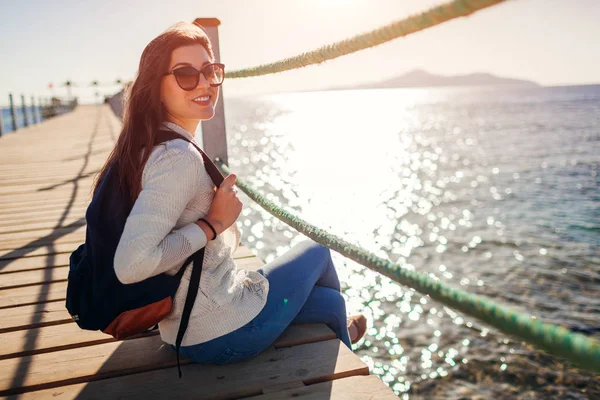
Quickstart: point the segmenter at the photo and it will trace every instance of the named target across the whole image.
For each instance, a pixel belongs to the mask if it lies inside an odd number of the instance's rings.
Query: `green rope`
[[[347,39],[321,47],[312,51],[271,63],[229,72],[225,74],[226,78],[240,78],[265,75],[300,68],[319,63],[382,44],[391,40],[417,32],[456,18],[467,16],[475,12],[507,0],[456,0],[438,6],[419,14],[392,23],[369,32],[363,33]]]
[[[410,271],[388,260],[383,259],[330,233],[314,226],[271,202],[237,176],[236,184],[239,188],[271,214],[315,241],[347,257],[402,284],[410,287],[448,306],[480,320],[504,332],[515,336],[555,355],[563,357],[574,364],[597,373],[600,373],[600,342],[594,339],[559,326],[533,319],[510,308],[499,304],[483,296],[472,294],[445,284],[431,278],[425,273]],[[222,161],[217,159],[216,163],[226,176],[232,172]]]

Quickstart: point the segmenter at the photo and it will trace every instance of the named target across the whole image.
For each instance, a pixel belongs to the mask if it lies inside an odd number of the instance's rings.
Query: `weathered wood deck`
[[[369,374],[368,367],[339,341],[325,324],[290,326],[271,348],[251,360],[224,366],[199,365],[182,358],[183,379],[177,377],[175,352],[163,344],[156,332],[119,342],[100,332],[83,331],[72,321],[64,306],[69,255],[85,238],[85,210],[91,198],[90,189],[94,176],[107,157],[119,132],[120,121],[104,106],[79,106],[74,112],[5,136],[0,141],[0,395],[23,398],[170,398],[225,399],[247,397],[262,399],[304,398],[309,399],[397,399],[392,391],[376,377]],[[256,269],[263,264],[248,248],[241,246],[234,257],[239,267]]]

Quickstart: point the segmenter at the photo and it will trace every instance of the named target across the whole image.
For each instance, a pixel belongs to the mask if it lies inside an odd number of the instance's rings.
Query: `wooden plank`
[[[66,206],[72,201],[75,203],[79,203],[91,200],[91,194],[88,188],[79,188],[75,193],[71,183],[70,185],[52,190],[41,192],[0,196],[0,208],[4,208],[6,205],[24,203],[26,202],[26,205],[32,205],[46,202],[51,203],[62,203]]]
[[[53,149],[55,153],[52,158],[49,157],[37,160],[22,158],[5,159],[0,165],[0,172],[4,178],[13,179],[17,179],[20,177],[31,177],[38,171],[44,171],[45,174],[53,174],[54,176],[79,174],[86,175],[99,169],[103,164],[101,158],[105,161],[111,150],[108,144],[98,144],[92,144],[92,147],[103,146],[103,148],[96,151],[89,152],[88,149],[83,150],[76,150],[60,148]],[[4,156],[9,157],[4,152],[0,148],[0,153]],[[31,143],[27,144],[31,147]],[[49,179],[57,179],[53,177]]]
[[[8,260],[0,260],[0,279],[4,279],[3,274],[10,272],[24,271],[63,266],[69,265],[69,261],[70,253],[61,253],[63,254],[48,255]]]
[[[46,202],[35,205],[29,205],[17,204],[9,205],[5,204],[0,207],[0,216],[2,216],[2,222],[14,217],[25,216],[34,216],[41,217],[46,216],[62,215],[67,208],[71,212],[76,212],[85,213],[88,204],[86,201],[82,201],[75,203],[73,203],[63,200],[55,204]]]
[[[9,168],[12,166],[20,166],[17,172],[25,171],[29,171],[33,172],[37,169],[53,168],[53,170],[60,172],[61,170],[65,172],[74,171],[80,171],[76,167],[81,167],[81,163],[88,155],[88,149],[81,151],[73,151],[66,150],[60,147],[55,147],[55,153],[50,157],[42,157],[34,160],[25,158],[21,155],[11,159],[7,153],[1,165]],[[90,152],[89,157],[88,164],[97,166],[102,164],[100,159],[105,161],[110,150],[107,146],[97,152],[96,151]],[[70,139],[63,138],[66,142]]]
[[[69,127],[57,128],[60,132],[60,141],[56,141],[56,135],[48,135],[48,131],[52,131],[51,126],[58,120],[54,118],[51,120],[46,120],[37,132],[29,131],[27,139],[35,138],[35,143],[40,145],[44,149],[51,147],[55,149],[67,149],[71,151],[87,152],[90,140],[93,136],[92,129],[84,130],[78,130],[74,136],[62,131],[64,129]],[[14,138],[4,140],[2,153],[12,153],[23,158],[23,152],[21,146],[26,140],[21,137],[12,137]],[[98,126],[94,139],[94,143],[99,144],[105,144],[113,143],[116,136],[106,130],[106,126]],[[121,121],[108,112],[101,110],[109,124],[121,128]],[[70,123],[77,122],[79,126],[86,126],[92,128],[85,120],[78,116],[77,121],[70,121]],[[73,119],[73,116],[80,112],[79,108],[73,112],[68,118]],[[47,154],[51,158],[54,154]]]
[[[77,231],[65,234],[60,234],[42,237],[37,239],[33,238],[24,239],[8,240],[0,243],[0,252],[11,257],[15,254],[24,250],[31,250],[43,247],[61,244],[70,244],[83,243],[85,239],[85,230],[77,230]]]
[[[301,325],[291,325],[282,334],[274,345],[277,348],[289,347],[319,341],[324,341],[337,338],[335,334],[326,324],[303,324]],[[294,327],[294,330],[289,328]]]
[[[40,269],[42,270],[36,270],[4,274],[0,275],[0,291],[11,288],[15,288],[30,285],[36,285],[63,281],[67,280],[69,270],[69,266],[59,266],[59,267]]]
[[[28,247],[20,249],[0,250],[0,260],[13,260],[19,258],[43,256],[51,254],[55,254],[70,253],[78,247],[78,244],[74,243],[57,244],[56,243],[46,246]]]
[[[67,283],[63,281],[51,283],[23,286],[16,288],[0,290],[0,309],[20,306],[61,300],[65,300],[66,287]],[[248,247],[243,246],[239,246],[233,256],[238,268],[243,268],[248,269],[257,268],[262,261],[258,260]],[[70,254],[61,254],[61,256],[68,257]],[[23,258],[15,261],[27,260],[27,258]],[[245,260],[248,258],[253,258],[256,260]],[[1,273],[0,278],[5,278]]]
[[[75,176],[79,176],[83,178],[88,178],[93,177],[102,166],[102,162],[97,162],[104,156],[104,162],[111,151],[102,151],[94,152],[89,155],[89,159],[87,163],[85,162],[88,157],[88,151],[83,152],[68,150],[59,152],[56,148],[56,159],[46,159],[39,162],[35,162],[30,159],[15,160],[11,162],[0,164],[0,173],[2,177],[0,184],[13,185],[17,182],[36,179],[35,180],[41,182],[51,182],[69,179]],[[94,160],[96,164],[89,162],[89,161]],[[2,151],[0,150],[0,154],[4,155]]]
[[[69,269],[68,265],[64,266],[58,266],[51,268],[46,268],[20,272],[16,272],[4,274],[0,274],[0,291],[12,288],[16,288],[31,285],[47,284],[54,282],[59,282],[67,280]],[[236,260],[236,265],[242,269],[258,269],[264,264],[261,260],[255,257],[248,257]]]
[[[87,346],[117,341],[110,336],[99,331],[82,330],[75,322],[57,325],[18,331],[9,332],[1,334],[0,353],[0,359],[12,358],[63,350],[71,348]],[[290,346],[335,339],[335,334],[326,324],[307,324],[305,325],[290,325],[273,344],[274,348],[292,347]],[[290,337],[295,339],[292,344]],[[157,329],[153,334],[159,334]]]
[[[68,207],[71,208],[79,207],[80,208],[86,206],[90,201],[87,197],[82,197],[80,196],[74,200],[69,198],[60,198],[52,201],[48,199],[34,202],[8,202],[10,203],[0,205],[0,215],[5,215],[14,212],[23,212],[39,210],[39,211],[58,210],[63,210]]]
[[[76,175],[83,179],[93,179],[96,172],[91,172],[83,174],[79,174],[79,170],[62,171],[56,171],[51,174],[47,173],[42,175],[33,175],[9,176],[3,175],[0,179],[0,189],[12,187],[26,187],[30,185],[40,185],[41,188],[48,186],[50,184],[54,184],[71,181]]]
[[[15,213],[11,214],[10,216],[2,217],[0,224],[1,233],[16,232],[24,230],[28,230],[44,228],[52,228],[63,225],[68,225],[76,220],[79,220],[85,216],[86,210],[76,209],[71,209],[67,210],[60,210],[54,213],[49,212],[35,213],[37,212]],[[42,226],[37,226],[37,224],[46,224]]]
[[[0,250],[11,250],[28,247],[38,247],[43,245],[72,243],[80,241],[82,244],[85,238],[86,225],[77,226],[77,225],[67,227],[52,229],[31,231],[7,234],[0,234]],[[8,253],[3,252],[4,256]]]
[[[47,183],[55,183],[68,180],[74,177],[73,171],[57,172],[50,173],[37,170],[37,172],[28,174],[24,173],[21,173],[13,175],[6,175],[0,176],[0,186],[18,184],[16,185],[24,184]],[[94,177],[100,170],[96,170],[86,173],[84,176]]]
[[[66,167],[68,161],[74,161],[70,158],[76,157],[82,159],[88,154],[91,137],[83,137],[78,146],[72,137],[63,137],[58,145],[52,141],[44,142],[34,139],[39,147],[52,146],[52,154],[46,157],[37,158],[34,160],[27,160],[22,153],[20,154],[17,148],[12,155],[5,147],[7,140],[3,140],[3,147],[0,153],[7,158],[2,160],[0,164],[0,172],[10,172],[9,177],[18,177],[20,173],[25,172],[31,175],[37,171],[43,170],[45,172],[62,170],[66,173],[70,172]],[[94,154],[103,153],[107,156],[113,148],[113,144],[109,142],[102,143],[102,140],[107,138],[104,134],[93,139]],[[45,166],[49,167],[47,171],[43,168]],[[26,144],[31,146],[31,142]],[[14,166],[14,170],[10,168]]]
[[[68,323],[73,322],[65,307],[65,302],[51,302],[12,308],[8,308],[0,310],[0,333],[12,332],[12,331],[36,328],[46,326]]]
[[[55,243],[71,243],[79,241],[83,242],[85,237],[85,225],[71,227],[24,232],[7,234],[0,234],[0,250],[8,250],[17,249],[23,247],[35,247]]]
[[[292,399],[315,400],[331,399],[338,400],[364,400],[368,399],[385,400],[398,400],[398,396],[376,376],[372,375],[366,376],[354,376],[306,386],[302,384],[287,390],[277,391],[262,395],[249,397],[247,400],[277,400]]]
[[[22,133],[23,136],[27,135],[27,139],[35,139],[35,144],[39,144],[40,148],[47,149],[51,148],[57,152],[37,153],[34,161],[62,158],[63,154],[58,151],[65,151],[75,153],[87,153],[89,149],[89,145],[91,140],[96,144],[104,144],[105,146],[113,142],[112,138],[113,134],[107,133],[106,126],[98,126],[95,133],[93,127],[77,113],[81,110],[76,110],[67,117],[72,125],[74,123],[79,127],[85,127],[89,129],[79,131],[80,135],[71,135],[61,130],[66,129],[70,128],[65,126],[51,130],[51,126],[57,119],[47,120],[39,130]],[[19,152],[19,145],[23,143],[26,139],[21,138],[13,138],[12,142],[6,141],[6,146],[1,150],[4,155],[12,155],[17,159],[32,158],[32,153]],[[116,119],[117,123],[121,125],[120,120]],[[106,112],[105,117],[111,117]],[[62,132],[52,132],[59,129]],[[61,140],[56,140],[59,135]],[[100,110],[103,114],[105,110]],[[49,131],[54,134],[49,134]]]
[[[58,172],[48,177],[33,176],[15,177],[3,177],[0,181],[0,188],[20,188],[33,187],[33,185],[37,185],[38,189],[30,190],[29,192],[45,191],[50,186],[56,185],[56,187],[64,185],[71,185],[75,182],[82,183],[84,179],[89,181],[85,181],[86,186],[92,186],[96,173],[91,173],[75,174],[75,171],[70,171],[70,173],[64,173]]]
[[[67,282],[59,282],[43,285],[28,286],[12,289],[0,290],[0,309],[16,307],[41,303],[46,303],[56,301],[64,301],[66,297]],[[0,310],[0,315],[2,315]]]
[[[41,303],[0,309],[0,333],[58,324],[61,323],[70,322],[71,318],[66,309],[63,301],[54,301],[57,300],[64,300],[65,290],[62,295],[58,289],[55,292],[51,293]],[[41,298],[46,294],[37,295],[33,294],[27,299],[35,301]],[[36,288],[40,286],[27,286],[27,288]],[[54,285],[61,283],[66,285],[66,281],[53,284]],[[19,289],[26,289],[24,287]],[[53,301],[48,300],[53,299]]]
[[[69,162],[76,161],[85,157],[89,152],[89,142],[92,138],[88,137],[86,142],[81,142],[82,146],[78,149],[68,148],[63,145],[46,141],[47,146],[52,146],[54,151],[44,154],[38,153],[34,159],[16,151],[12,154],[6,150],[1,153],[4,157],[0,166],[9,167],[12,165],[20,165],[22,170],[33,169],[36,167],[42,168],[47,165],[50,165],[56,169],[61,169],[68,171],[67,166]],[[108,143],[96,143],[97,146],[103,146],[93,150],[90,155],[96,155],[100,153],[107,155],[112,149],[112,145]],[[66,143],[70,143],[71,138],[62,138]],[[44,143],[40,142],[36,144],[43,148]]]
[[[0,234],[12,234],[21,232],[36,231],[55,228],[60,221],[60,226],[76,226],[85,225],[86,221],[84,217],[85,213],[77,212],[76,215],[68,215],[64,217],[61,215],[49,218],[30,219],[26,217],[19,222],[3,222],[0,226]]]
[[[299,388],[305,387],[305,384],[300,380],[296,380],[298,381],[294,381],[281,384],[264,387],[262,389],[262,394],[276,393],[288,390],[290,389]],[[252,396],[255,397],[257,396]]]
[[[24,194],[34,194],[42,192],[47,192],[55,186],[58,188],[63,188],[66,182],[67,184],[69,179],[62,182],[48,182],[35,184],[9,185],[0,185],[0,196],[4,196]],[[77,181],[86,186],[90,186],[94,178],[86,175],[78,177]],[[72,190],[72,182],[65,186],[68,190]]]
[[[80,187],[75,190],[72,183],[51,190],[32,193],[28,193],[9,195],[4,195],[0,196],[0,209],[6,204],[14,204],[23,202],[28,205],[36,203],[42,203],[46,200],[55,203],[63,201],[66,206],[70,201],[78,202],[91,199],[90,187]]]
[[[236,250],[233,255],[234,260],[236,260],[236,265],[242,269],[241,264],[237,262],[239,258],[241,263],[241,259],[246,258],[252,257],[257,258],[255,254],[251,251],[251,249],[247,247],[242,244],[239,244],[237,249]]]
[[[236,260],[236,264],[238,268],[243,269],[250,270],[254,270],[258,269],[263,266],[264,266],[264,262],[260,259],[257,257],[247,257],[249,258],[239,259],[241,260]]]
[[[64,225],[70,223],[65,219],[74,218],[78,218],[84,217],[88,207],[70,207],[65,211],[63,206],[60,210],[44,211],[32,210],[13,212],[7,215],[3,215],[0,224],[1,227],[6,228],[10,226],[19,226],[19,224],[27,224],[29,225],[41,222],[51,223],[53,221],[55,226],[59,221]]]
[[[101,394],[102,398],[188,398],[192,392],[197,399],[218,399],[235,398],[262,393],[263,388],[300,380],[304,382],[321,382],[356,375],[368,375],[368,367],[339,340],[332,340],[278,349],[272,347],[250,360],[223,366],[190,364],[188,360],[182,359],[183,379],[177,379],[176,368],[169,368],[176,364],[173,350],[161,344],[159,336],[114,343],[110,343],[87,347],[85,352],[75,349],[0,361],[0,395],[15,394],[19,392],[52,388],[58,388],[30,394],[29,399],[88,397]],[[95,381],[87,384],[79,384],[90,380]]]
[[[16,259],[4,260],[0,259],[0,279],[4,279],[3,274],[18,272],[65,266],[69,265],[70,252],[68,253],[64,253],[52,255],[35,256]],[[246,246],[240,246],[233,255],[234,260],[241,260],[242,258],[255,257],[253,253]],[[77,246],[71,246],[72,248],[71,252],[75,250]],[[239,266],[241,264],[235,263]]]
[[[99,331],[89,331],[80,329],[78,325],[74,322],[40,328],[3,333],[1,336],[2,342],[0,345],[0,360],[11,358],[25,357],[31,355],[82,347],[118,341],[111,336]],[[136,336],[142,337],[158,335],[160,331],[157,330]]]
[[[12,249],[0,251],[0,260],[6,260],[27,257],[33,257],[51,254],[70,253],[76,249],[78,245],[84,241],[85,237],[83,237],[79,243],[71,241],[67,241],[63,244],[60,238],[54,243],[47,245],[31,247],[25,247],[21,249]],[[240,245],[236,251],[235,256],[240,258],[254,256],[254,254],[247,247]]]

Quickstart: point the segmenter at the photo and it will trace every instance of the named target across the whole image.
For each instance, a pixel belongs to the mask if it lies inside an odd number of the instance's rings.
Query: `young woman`
[[[182,354],[195,362],[220,364],[240,361],[256,355],[272,344],[289,324],[325,322],[349,348],[365,334],[367,320],[361,315],[347,317],[339,282],[329,249],[309,240],[303,241],[278,258],[257,271],[238,269],[232,257],[241,239],[236,222],[243,206],[234,187],[236,174],[228,175],[219,188],[215,188],[206,170],[200,153],[184,139],[174,139],[156,146],[151,145],[158,129],[169,129],[193,141],[199,121],[213,118],[225,67],[215,61],[210,42],[203,29],[191,23],[179,22],[162,33],[148,44],[142,53],[137,77],[126,94],[122,129],[116,145],[98,178],[99,183],[111,162],[118,161],[122,189],[127,190],[132,207],[115,255],[114,264],[118,279],[123,283],[135,283],[161,273],[176,274],[188,256],[205,246],[205,257],[199,290],[181,347]],[[162,340],[174,347],[192,270],[191,266],[184,273],[171,313],[158,324]]]

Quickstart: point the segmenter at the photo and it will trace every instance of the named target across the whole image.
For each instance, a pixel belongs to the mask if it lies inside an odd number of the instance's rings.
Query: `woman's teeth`
[[[210,98],[210,96],[203,96],[192,100],[193,101],[199,104],[205,104],[209,102]]]

